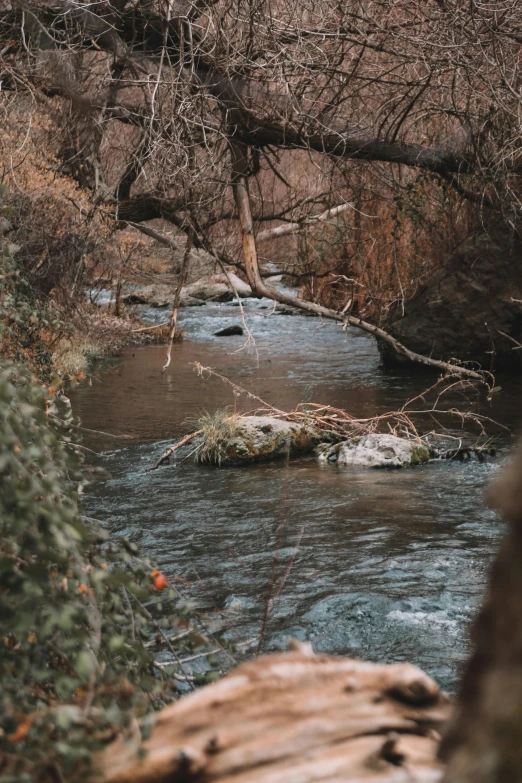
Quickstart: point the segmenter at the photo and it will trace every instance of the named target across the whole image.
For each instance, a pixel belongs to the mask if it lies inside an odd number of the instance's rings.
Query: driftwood
[[[169,461],[170,456],[176,451],[191,441],[198,436],[202,434],[203,431],[200,429],[184,437],[179,441],[175,444],[169,447],[165,450],[161,456],[150,470],[155,470],[162,464]]]
[[[379,665],[327,655],[314,655],[307,645],[297,643],[293,651],[263,657],[243,665],[221,680],[183,698],[160,713],[150,739],[144,743],[145,756],[138,757],[139,742],[119,740],[96,759],[103,783],[178,783],[190,781],[225,783],[310,783],[314,781],[370,781],[374,783],[434,783],[442,778],[443,767],[436,759],[440,729],[449,717],[450,702],[433,680],[411,664]]]

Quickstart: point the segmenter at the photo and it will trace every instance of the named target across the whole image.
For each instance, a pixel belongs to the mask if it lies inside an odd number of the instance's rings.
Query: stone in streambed
[[[335,462],[340,465],[349,465],[379,468],[398,468],[408,466],[418,465],[428,461],[432,456],[429,448],[424,444],[387,434],[371,434],[362,437],[349,439],[336,444],[320,444],[317,449],[319,461],[324,463]]]
[[[235,296],[231,286],[234,286],[240,298],[252,296],[252,291],[249,285],[232,272],[228,272],[228,277],[223,273],[204,277],[190,285],[184,286],[181,293],[180,306],[185,307],[203,305],[206,301],[221,302],[227,302],[232,300]],[[122,301],[126,304],[146,304],[153,307],[171,307],[175,298],[176,286],[162,283],[156,283],[136,286],[122,297]]]
[[[231,301],[235,296],[231,286],[232,284],[240,297],[243,298],[252,296],[252,290],[250,286],[233,273],[229,272],[227,276],[223,273],[210,276],[201,279],[185,287],[183,291],[186,295],[199,300],[208,301],[224,302]]]
[[[215,336],[219,336],[221,337],[228,336],[243,335],[244,333],[243,328],[238,325],[233,325],[224,328],[214,333]]]
[[[145,304],[155,308],[172,307],[175,297],[176,290],[174,286],[163,284],[151,284],[138,286],[122,297],[123,303],[128,305]],[[191,296],[183,288],[180,300],[180,306],[194,306],[203,305],[204,301]]]
[[[209,421],[203,426],[204,432],[196,458],[198,462],[222,466],[247,462],[253,462],[280,458],[288,455],[292,456],[310,452],[325,436],[308,424],[297,422],[291,422],[268,416],[231,416],[225,419]]]

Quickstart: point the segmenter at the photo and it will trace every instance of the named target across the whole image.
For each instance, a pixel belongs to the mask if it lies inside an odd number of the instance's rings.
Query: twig
[[[199,435],[203,434],[203,430],[199,430],[186,436],[172,446],[168,447],[152,468],[149,469],[149,473],[150,472],[158,468],[161,464],[169,459],[172,454],[184,445],[185,445]]]
[[[144,605],[136,596],[132,595],[132,597],[137,603],[145,614],[154,625],[159,634],[161,635],[170,652],[174,656],[175,662],[180,668],[183,674],[183,676],[187,678],[187,683],[194,680],[184,671],[182,663],[177,653],[163,630],[153,617],[152,615]],[[179,679],[178,675],[177,679]]]
[[[170,642],[178,641],[188,636],[193,633],[193,629],[189,629],[184,631],[180,633],[170,637],[168,637]],[[156,640],[152,640],[144,644],[145,647],[151,647],[157,644]]]
[[[166,362],[162,368],[162,373],[164,373],[170,365],[171,359],[172,348],[176,332],[178,310],[181,298],[182,289],[186,282],[190,263],[190,256],[193,244],[194,234],[193,229],[189,229],[187,235],[186,242],[181,271],[174,297],[173,307],[170,322],[170,331],[168,345]]]
[[[515,350],[522,349],[522,344],[515,339],[509,335],[498,329],[497,330],[498,333],[514,343],[516,347],[511,350]],[[516,300],[511,300],[514,301]]]
[[[135,329],[132,330],[133,333],[148,331],[160,328],[165,326],[169,324],[170,322],[170,318],[169,320],[155,325],[146,327],[142,327]]]

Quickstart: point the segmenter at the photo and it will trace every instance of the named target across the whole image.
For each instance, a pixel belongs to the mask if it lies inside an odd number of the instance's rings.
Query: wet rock
[[[121,298],[123,303],[129,305],[146,304],[147,300],[142,293],[136,291],[125,295]]]
[[[231,416],[226,419],[208,421],[204,427],[204,434],[197,456],[197,462],[216,465],[226,465],[280,458],[310,452],[325,436],[307,424],[292,422],[268,416]]]
[[[315,314],[290,305],[282,304],[278,303],[276,307],[276,312],[280,315],[302,316],[305,317],[316,317]]]
[[[222,273],[205,277],[183,288],[181,293],[180,306],[184,307],[201,305],[208,301],[222,302],[231,301],[235,296],[226,275]],[[176,286],[161,283],[137,286],[122,297],[122,301],[126,304],[146,304],[152,307],[171,307],[174,301],[176,290]],[[248,297],[252,295],[252,291],[249,285],[245,283],[234,273],[230,272],[228,277],[240,297]]]
[[[389,467],[396,468],[421,464],[429,460],[431,456],[430,449],[423,444],[397,437],[390,434],[372,434],[358,438],[354,438],[335,444],[322,444],[317,448],[319,461],[324,463],[335,462],[340,465],[353,465],[378,468]]]
[[[186,293],[184,288],[181,293],[180,300],[180,307],[194,307],[203,306],[205,303],[205,301],[201,299],[198,299]]]
[[[223,610],[231,613],[238,613],[254,607],[255,603],[253,600],[245,596],[237,596],[233,594],[228,596],[224,603]]]
[[[276,308],[276,312],[281,315],[299,315],[300,311],[296,308],[289,305],[277,304]]]
[[[135,298],[139,297],[142,303],[158,308],[171,306],[173,302],[175,294],[175,287],[163,284],[153,284],[139,287],[131,296]],[[125,297],[123,302],[127,302],[127,297]]]
[[[252,296],[252,291],[249,285],[241,280],[238,276],[231,272],[227,276],[223,273],[210,276],[203,278],[198,281],[187,286],[183,290],[184,294],[199,300],[208,301],[226,302],[232,300],[235,296],[230,284],[231,283],[241,298]]]
[[[123,296],[122,301],[128,305],[145,304],[155,308],[167,307],[171,307],[174,301],[176,289],[174,286],[163,284],[150,284],[137,287]],[[180,303],[181,306],[195,306],[204,304],[204,302],[193,297],[186,293],[183,288]]]
[[[243,335],[244,333],[243,328],[238,325],[231,325],[220,330],[214,333],[215,336],[228,336]]]

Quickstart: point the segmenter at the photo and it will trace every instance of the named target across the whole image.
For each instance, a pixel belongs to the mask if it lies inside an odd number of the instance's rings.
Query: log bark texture
[[[449,716],[450,702],[434,681],[416,667],[409,664],[379,665],[332,656],[315,655],[302,644],[298,650],[263,657],[243,665],[221,680],[185,697],[159,714],[151,739],[144,743],[145,757],[138,760],[137,745],[119,740],[98,758],[103,783],[178,783],[189,781],[225,783],[310,783],[314,781],[369,781],[375,783],[433,783],[441,779],[443,768],[436,758],[439,731]]]
[[[441,758],[449,764],[443,783],[519,783],[522,779],[522,490],[522,449],[519,445],[518,452],[489,492],[489,503],[499,510],[509,523],[509,529],[494,563],[487,595],[473,629],[474,651],[467,665],[462,682],[456,710],[441,747]]]

